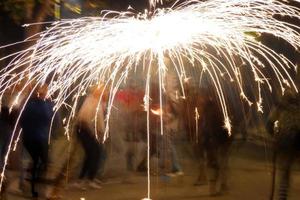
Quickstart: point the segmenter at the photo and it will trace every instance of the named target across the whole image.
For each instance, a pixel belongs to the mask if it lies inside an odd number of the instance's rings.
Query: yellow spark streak
[[[198,137],[199,133],[198,130],[199,132],[198,127],[198,123],[200,116],[198,110],[197,106],[196,108],[195,106],[195,116],[196,130],[196,143],[198,143]]]
[[[128,11],[119,13],[111,11],[100,17],[89,17],[53,22],[48,29],[24,41],[37,41],[34,45],[26,49],[1,58],[0,61],[5,59],[12,58],[9,64],[0,71],[0,100],[8,89],[15,87],[18,83],[25,80],[24,86],[19,95],[25,92],[27,86],[34,83],[34,88],[39,83],[49,82],[48,97],[53,96],[56,111],[63,106],[71,107],[70,115],[66,120],[67,135],[69,124],[75,115],[79,97],[86,92],[90,86],[100,83],[106,83],[105,88],[110,84],[110,91],[106,121],[107,125],[114,97],[120,84],[127,78],[129,71],[133,70],[142,63],[143,68],[148,71],[145,101],[146,110],[149,118],[149,87],[153,65],[156,64],[156,70],[159,75],[159,86],[163,87],[164,76],[167,76],[168,69],[174,68],[181,83],[181,89],[186,76],[185,70],[189,65],[200,69],[210,78],[218,97],[224,116],[224,125],[231,134],[231,128],[222,83],[226,79],[232,81],[239,90],[242,98],[251,104],[244,92],[242,75],[240,71],[240,61],[246,63],[253,82],[257,83],[257,88],[260,94],[262,85],[267,85],[271,91],[273,80],[280,84],[282,93],[288,86],[297,89],[287,69],[297,67],[284,56],[277,53],[258,41],[252,36],[245,33],[267,33],[280,38],[284,40],[295,48],[299,50],[300,42],[299,27],[273,18],[274,15],[282,15],[299,18],[300,10],[276,0],[212,0],[204,1],[190,0],[182,4],[176,5],[168,9],[156,9],[150,17],[145,14],[136,15]],[[154,9],[156,3],[161,0],[150,0],[150,4]],[[264,68],[270,68],[273,74],[264,74]],[[259,94],[258,110],[261,110],[261,95]],[[165,58],[170,58],[172,65],[165,64]],[[108,137],[108,124],[104,138]],[[70,106],[67,101],[71,96],[72,101]],[[4,175],[3,170],[1,184]]]
[[[158,115],[158,116],[162,115],[163,112],[161,108],[157,108],[159,109],[151,109],[151,111],[154,115]]]

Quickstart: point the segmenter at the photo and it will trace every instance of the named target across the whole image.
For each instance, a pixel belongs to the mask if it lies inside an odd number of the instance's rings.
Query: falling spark
[[[152,114],[160,116],[160,114],[161,116],[163,112],[161,108],[157,108],[159,109],[151,109]]]
[[[149,0],[150,9],[151,8],[155,8],[157,3],[161,3],[162,5],[163,1],[164,0]]]
[[[195,120],[196,134],[196,143],[198,143],[198,133],[199,135],[198,131],[199,133],[198,126],[200,116],[198,110],[197,106],[196,108],[195,106]]]
[[[150,90],[149,86],[153,71],[158,73],[159,90],[161,95],[164,89],[164,79],[168,74],[168,69],[174,68],[183,89],[183,81],[187,79],[185,70],[188,66],[199,69],[209,78],[216,92],[224,117],[224,125],[231,135],[231,126],[225,99],[226,93],[222,85],[223,81],[231,81],[238,88],[241,98],[250,104],[254,103],[247,98],[243,84],[243,76],[240,72],[241,66],[248,68],[248,74],[256,84],[259,98],[257,109],[262,110],[262,99],[260,93],[264,84],[271,91],[274,82],[278,83],[282,92],[287,88],[297,89],[289,73],[290,69],[297,67],[287,58],[258,41],[256,36],[265,33],[282,39],[298,50],[300,43],[299,27],[274,18],[274,15],[294,17],[299,19],[300,13],[299,9],[276,0],[211,0],[205,1],[189,0],[184,3],[164,9],[155,9],[149,14],[149,12],[136,14],[130,11],[122,12],[108,11],[100,17],[87,17],[53,22],[47,30],[27,38],[24,42],[36,41],[31,47],[4,57],[0,61],[11,58],[10,62],[0,73],[0,100],[6,91],[14,87],[21,81],[25,82],[23,88],[16,94],[19,96],[25,93],[27,87],[31,85],[35,88],[39,84],[48,83],[49,90],[46,97],[52,97],[55,104],[54,111],[63,106],[69,106],[70,114],[66,121],[66,133],[68,134],[69,124],[74,117],[80,96],[86,93],[90,86],[105,82],[104,88],[110,91],[106,120],[106,128],[104,139],[108,137],[108,123],[114,97],[119,87],[127,78],[130,71],[134,71],[138,67],[142,67],[146,73],[145,108],[149,119]],[[149,0],[153,9],[160,0]],[[170,65],[165,62],[165,57],[172,61]],[[269,69],[273,73],[265,73],[265,69]],[[3,180],[5,166],[1,175]],[[163,99],[160,95],[160,105]]]

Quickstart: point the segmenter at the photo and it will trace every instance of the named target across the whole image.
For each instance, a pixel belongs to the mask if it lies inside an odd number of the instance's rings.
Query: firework
[[[300,10],[276,0],[219,0],[199,1],[193,0],[165,9],[155,9],[151,12],[135,14],[130,11],[121,12],[107,11],[100,17],[93,17],[56,21],[46,30],[23,41],[35,41],[35,44],[28,48],[5,57],[0,60],[12,58],[10,62],[0,73],[0,99],[6,91],[15,87],[22,81],[24,86],[18,93],[14,105],[30,84],[33,88],[40,84],[47,82],[49,86],[48,97],[53,97],[56,112],[60,107],[67,105],[71,108],[70,115],[67,120],[66,130],[68,130],[69,124],[74,117],[79,97],[86,93],[89,87],[103,82],[106,89],[110,91],[106,120],[107,126],[104,140],[108,137],[108,121],[114,97],[118,88],[127,78],[129,73],[139,67],[144,69],[146,82],[144,103],[149,119],[150,89],[150,83],[154,72],[158,74],[158,79],[160,95],[160,104],[162,104],[162,94],[165,87],[164,79],[168,74],[168,69],[173,68],[176,72],[184,95],[183,82],[189,78],[185,75],[187,67],[196,68],[209,78],[217,94],[224,117],[224,124],[230,135],[231,127],[226,104],[223,82],[231,81],[238,89],[242,99],[251,104],[244,91],[242,68],[246,68],[258,92],[257,109],[262,112],[262,105],[261,89],[264,84],[272,91],[273,82],[279,83],[282,93],[287,88],[297,89],[289,73],[289,69],[296,69],[295,65],[287,58],[258,41],[256,37],[262,34],[269,34],[284,40],[296,49],[300,47],[300,40],[299,27],[274,18],[275,15],[299,18]],[[150,0],[150,4],[153,9],[160,0]],[[266,68],[272,73],[265,73]],[[162,131],[162,115],[160,113]]]

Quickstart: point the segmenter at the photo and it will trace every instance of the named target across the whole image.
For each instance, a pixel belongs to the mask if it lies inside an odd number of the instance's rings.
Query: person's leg
[[[207,161],[208,181],[209,187],[209,194],[213,196],[217,194],[217,181],[219,177],[219,165],[217,153],[217,147],[213,148],[214,147],[209,147],[206,149]]]
[[[163,168],[167,171],[171,171],[171,173],[167,173],[167,175],[174,176],[178,175],[182,175],[182,170],[180,165],[178,161],[177,154],[176,150],[171,137],[171,133],[170,132],[166,132],[162,137],[162,141],[163,143],[161,147],[160,148],[163,152],[159,155],[161,155],[160,160],[162,168]]]
[[[277,163],[276,163],[279,167],[278,176],[279,174],[279,187],[277,191],[278,193],[278,199],[280,200],[284,200],[288,199],[288,195],[289,191],[291,174],[291,168],[292,166],[297,153],[297,148],[299,148],[298,143],[298,137],[300,140],[300,138],[297,131],[290,130],[289,132],[279,132],[276,141],[275,147],[277,151]]]
[[[150,158],[154,157],[152,156],[157,156],[158,158],[159,150],[159,142],[157,137],[158,137],[155,133],[151,133],[150,136]],[[147,170],[147,161],[148,163],[147,155],[147,151],[145,151],[145,154],[144,154],[142,159],[137,166],[137,171],[142,172],[146,172]],[[145,141],[146,146],[147,145],[147,141]]]
[[[293,162],[293,156],[294,152],[290,152],[289,154],[283,154],[279,156],[279,160],[278,158],[280,168],[279,173],[279,180],[278,199],[280,200],[284,200],[288,199],[288,193],[290,182],[291,171],[291,167]]]
[[[220,192],[224,192],[228,190],[228,168],[229,152],[229,148],[230,144],[220,144],[220,146],[218,152],[218,158],[220,165],[219,173],[220,185]]]
[[[91,153],[90,155],[91,149],[90,151],[91,146],[91,142],[90,138],[89,133],[85,130],[81,128],[80,131],[78,128],[77,133],[78,140],[80,141],[80,142],[83,148],[84,152],[84,159],[80,173],[79,178],[80,179],[82,179],[87,175],[89,168],[92,157],[91,159]]]
[[[206,165],[204,151],[202,148],[201,150],[197,151],[198,161],[199,159],[199,172],[196,182],[193,184],[196,186],[204,185],[207,184],[207,180]]]
[[[40,177],[44,177],[42,176],[46,175],[48,163],[48,140],[43,140],[45,141],[41,141],[41,144],[39,150],[39,160],[40,160],[38,168],[38,176]]]
[[[88,176],[89,180],[93,181],[96,176],[99,169],[100,160],[101,152],[101,146],[97,140],[95,139],[90,141],[90,149],[89,155],[90,153],[89,159],[90,159],[88,163]]]
[[[132,142],[127,142],[129,143],[126,155],[126,160],[127,170],[132,171],[134,170],[134,157],[135,159],[134,150],[134,143]]]
[[[170,145],[171,145],[171,152],[172,168],[172,172],[182,172],[182,169],[179,163],[176,149],[174,143],[173,145],[173,141]]]
[[[105,164],[107,157],[107,152],[104,144],[100,143],[99,142],[100,148],[100,155],[99,168],[98,175],[99,173],[100,177],[103,175],[104,171]]]
[[[71,147],[67,145],[65,146],[70,149],[68,149],[69,154],[63,161],[62,167],[60,169],[54,177],[53,182],[53,187],[48,190],[46,194],[46,198],[49,199],[62,199],[62,194],[61,194],[64,188],[65,182],[66,184],[66,179],[68,176],[69,167],[70,163],[74,163],[77,157],[76,151],[77,153],[77,148],[73,143]],[[73,186],[79,187],[78,183],[74,183]],[[81,187],[81,189],[85,189],[83,188]]]
[[[158,157],[159,167],[162,172],[160,173],[164,174],[168,172],[167,167],[168,169],[168,165],[167,154],[168,154],[167,143],[165,135],[159,135],[158,138]]]
[[[24,146],[26,150],[27,150],[32,159],[33,163],[31,171],[31,192],[33,197],[38,197],[38,193],[35,189],[35,184],[37,180],[38,169],[39,159],[39,149],[38,146],[40,145],[35,143],[35,142],[27,140],[28,141],[24,141]]]
[[[101,185],[98,184],[95,180],[95,178],[99,169],[100,160],[101,152],[101,147],[96,139],[89,138],[91,139],[90,143],[90,147],[89,152],[90,156],[87,158],[89,159],[87,168],[87,174],[89,181],[88,180],[88,185],[90,188],[97,189],[101,189]]]

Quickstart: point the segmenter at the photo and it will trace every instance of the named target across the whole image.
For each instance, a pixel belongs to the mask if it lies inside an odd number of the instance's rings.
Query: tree
[[[0,10],[6,14],[16,25],[21,25],[21,24],[41,22],[45,20],[47,17],[52,15],[53,14],[53,10],[54,0],[1,0],[0,3]],[[42,28],[42,25],[36,25],[29,28],[24,29],[24,37],[27,37],[34,34],[39,32]]]
[[[53,4],[55,0],[0,0],[0,46],[5,44],[9,44],[18,41],[20,41],[26,38],[39,32],[43,29],[43,25],[39,24],[25,28],[20,25],[30,23],[46,21],[45,20],[53,15]],[[1,57],[17,51],[23,48],[26,48],[33,43],[27,43],[23,45],[14,46],[7,48],[0,48],[0,55]],[[6,65],[9,60],[4,61],[0,62],[0,67]]]

